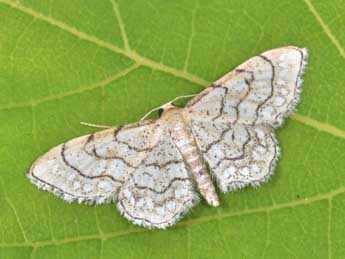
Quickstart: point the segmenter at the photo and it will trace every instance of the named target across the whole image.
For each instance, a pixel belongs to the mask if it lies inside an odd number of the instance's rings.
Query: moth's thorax
[[[183,109],[170,105],[164,108],[161,118],[165,123],[169,129],[172,138],[177,148],[181,154],[185,162],[188,166],[190,170],[191,174],[197,185],[199,190],[202,195],[210,205],[215,206],[219,205],[218,197],[217,195],[209,173],[205,165],[205,162],[189,125],[188,126],[188,121],[184,116]]]

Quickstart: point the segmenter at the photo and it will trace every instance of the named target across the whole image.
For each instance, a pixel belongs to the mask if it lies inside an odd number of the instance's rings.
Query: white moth
[[[69,202],[74,201],[99,204],[112,201],[126,218],[136,224],[151,228],[165,228],[172,225],[198,203],[200,194],[212,206],[218,206],[219,202],[212,176],[222,192],[232,191],[248,186],[257,186],[269,180],[274,171],[275,164],[279,155],[279,148],[273,130],[281,125],[284,117],[293,111],[299,99],[304,68],[306,64],[307,50],[291,46],[268,51],[252,58],[218,80],[196,96],[183,108],[174,107],[171,102],[161,106],[161,117],[157,120],[147,120],[132,124],[112,128],[71,140],[52,149],[41,157],[33,164],[28,173],[29,179],[40,188],[51,192]]]

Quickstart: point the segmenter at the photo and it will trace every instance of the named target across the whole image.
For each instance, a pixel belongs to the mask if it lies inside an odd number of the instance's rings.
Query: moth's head
[[[164,113],[165,113],[172,110],[173,109],[179,108],[177,107],[171,103],[169,103],[171,102],[167,103],[163,105],[158,109],[158,114],[160,118],[163,114]]]

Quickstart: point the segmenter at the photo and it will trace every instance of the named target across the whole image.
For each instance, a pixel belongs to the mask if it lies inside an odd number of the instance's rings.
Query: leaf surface
[[[20,1],[0,0],[0,162],[0,258],[241,258],[339,258],[345,255],[345,114],[344,110],[345,52],[344,0],[328,1],[317,0],[209,1],[165,1],[161,0],[101,1],[84,0]],[[125,124],[139,120],[147,111],[181,95],[196,93],[246,59],[263,51],[285,45],[303,46],[309,49],[310,57],[299,110],[288,119],[283,128],[277,130],[282,153],[275,175],[269,183],[257,189],[249,188],[238,192],[221,195],[221,206],[217,209],[201,204],[174,227],[164,230],[149,230],[134,226],[121,217],[112,204],[94,207],[76,204],[68,204],[50,194],[36,189],[25,177],[26,171],[35,159],[50,148],[67,140],[96,130],[79,125],[80,121],[111,125]]]

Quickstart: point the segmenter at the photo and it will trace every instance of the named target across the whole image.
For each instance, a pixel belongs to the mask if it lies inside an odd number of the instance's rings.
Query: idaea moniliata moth
[[[165,228],[172,225],[198,203],[200,195],[212,206],[219,206],[219,201],[215,186],[223,192],[233,191],[248,186],[258,186],[269,180],[274,172],[275,165],[280,152],[274,130],[281,125],[284,117],[293,111],[298,102],[301,90],[302,76],[306,63],[307,49],[290,46],[271,50],[251,58],[221,78],[190,100],[184,108],[176,107],[170,102],[160,108],[161,117],[156,120],[144,120],[137,123],[115,127],[71,140],[52,149],[38,159],[29,170],[28,177],[38,187],[51,192],[69,202],[74,201],[99,204],[113,201],[121,214],[134,223],[147,227]]]

